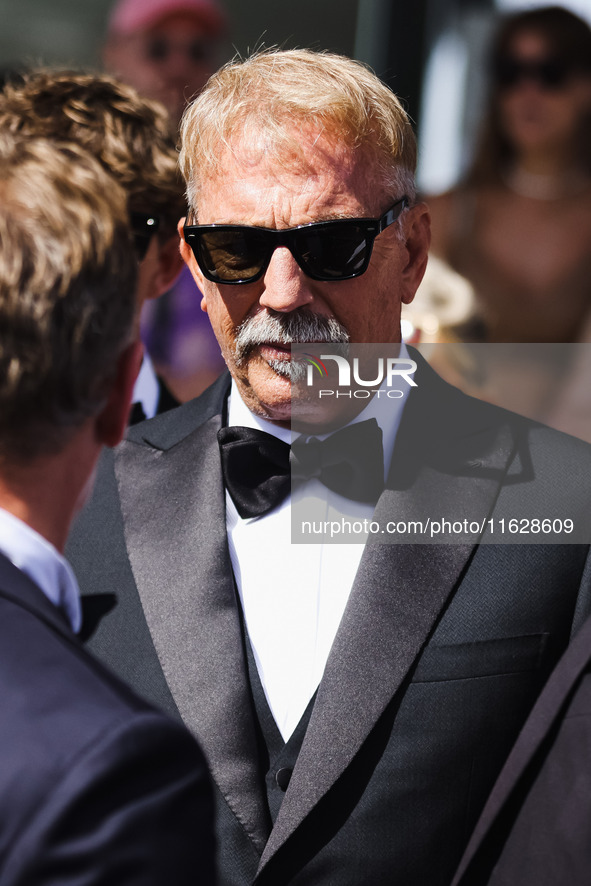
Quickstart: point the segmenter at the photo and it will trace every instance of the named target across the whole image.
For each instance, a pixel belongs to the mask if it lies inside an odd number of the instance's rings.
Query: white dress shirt
[[[82,620],[78,585],[69,563],[50,542],[21,520],[0,507],[0,552],[33,581],[53,604],[64,611],[74,631],[79,632]]]
[[[287,741],[297,725],[321,680],[331,647],[344,612],[364,548],[364,538],[357,544],[291,544],[291,495],[278,507],[258,518],[242,519],[226,491],[226,521],[231,560],[243,610],[246,627],[267,701],[283,738]],[[406,397],[396,400],[374,397],[367,406],[350,424],[375,417],[382,430],[384,455],[384,477],[388,472],[396,435]],[[374,505],[350,501],[324,487],[317,479],[306,482],[302,495],[319,500],[329,520],[333,511],[357,520],[372,519]],[[228,425],[256,428],[291,443],[292,432],[251,413],[242,400],[233,382],[228,406]]]
[[[132,402],[141,404],[146,419],[152,418],[156,415],[160,393],[157,377],[151,360],[148,354],[144,352],[142,363],[134,388]]]

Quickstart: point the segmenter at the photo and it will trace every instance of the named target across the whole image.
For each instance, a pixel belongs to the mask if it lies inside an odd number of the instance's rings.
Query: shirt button
[[[290,781],[292,773],[292,769],[288,768],[283,768],[278,770],[275,776],[276,783],[282,791],[286,791]]]

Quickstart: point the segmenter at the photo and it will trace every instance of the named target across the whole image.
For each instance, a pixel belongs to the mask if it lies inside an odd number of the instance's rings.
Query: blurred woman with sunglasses
[[[577,16],[557,6],[526,11],[506,19],[494,41],[491,66],[492,84],[489,106],[475,160],[464,182],[454,190],[430,200],[433,224],[433,250],[473,283],[478,303],[478,319],[465,338],[498,342],[567,342],[591,339],[591,28]]]

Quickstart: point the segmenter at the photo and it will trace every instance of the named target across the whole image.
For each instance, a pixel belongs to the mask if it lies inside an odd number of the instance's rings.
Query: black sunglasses
[[[339,281],[361,276],[368,267],[375,238],[398,219],[404,208],[410,204],[405,195],[378,219],[358,218],[317,222],[281,230],[241,225],[185,225],[183,229],[185,240],[192,250],[203,275],[213,283],[234,284],[246,284],[259,280],[267,270],[274,250],[281,246],[287,247],[300,267],[310,278],[320,281]]]
[[[506,57],[498,60],[495,66],[494,74],[497,87],[501,89],[511,89],[525,81],[533,81],[545,90],[558,90],[564,87],[571,73],[569,66],[562,60],[555,58],[542,59],[535,61],[527,61],[515,58]]]
[[[158,216],[146,213],[132,211],[130,214],[131,229],[133,234],[135,248],[139,261],[143,260],[147,252],[152,237],[158,230],[160,221]]]
[[[210,59],[212,54],[211,46],[205,41],[200,39],[192,40],[187,43],[175,43],[168,40],[164,37],[156,36],[149,41],[145,49],[146,57],[150,60],[156,62],[161,62],[165,61],[174,53],[182,53],[188,61],[195,63],[200,63]]]

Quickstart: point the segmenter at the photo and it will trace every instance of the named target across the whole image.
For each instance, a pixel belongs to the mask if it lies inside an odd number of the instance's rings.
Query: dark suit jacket
[[[367,544],[321,683],[298,760],[274,823],[270,813],[269,794],[284,790],[262,763],[225,528],[225,499],[216,437],[228,382],[226,376],[196,401],[130,430],[127,442],[103,460],[94,499],[74,532],[68,555],[89,598],[110,586],[118,598],[97,629],[90,644],[146,696],[182,717],[202,742],[217,786],[217,820],[222,884],[357,886],[361,883],[425,886],[449,883],[481,808],[540,688],[591,605],[586,545]],[[398,434],[390,480],[376,507],[376,520],[412,518],[418,503],[433,503],[449,514],[554,516],[567,513],[577,521],[589,520],[591,457],[587,445],[462,395],[422,364]],[[542,499],[550,498],[555,514],[537,514]],[[98,597],[97,609],[111,605]]]
[[[589,619],[575,638],[553,673],[535,705],[495,785],[464,855],[454,883],[463,886],[489,883],[493,886],[553,886],[564,883],[570,886],[588,886],[591,876],[591,622]]]
[[[213,884],[212,794],[203,757],[190,734],[137,697],[81,647],[62,615],[32,581],[0,554],[0,886],[128,886]]]

